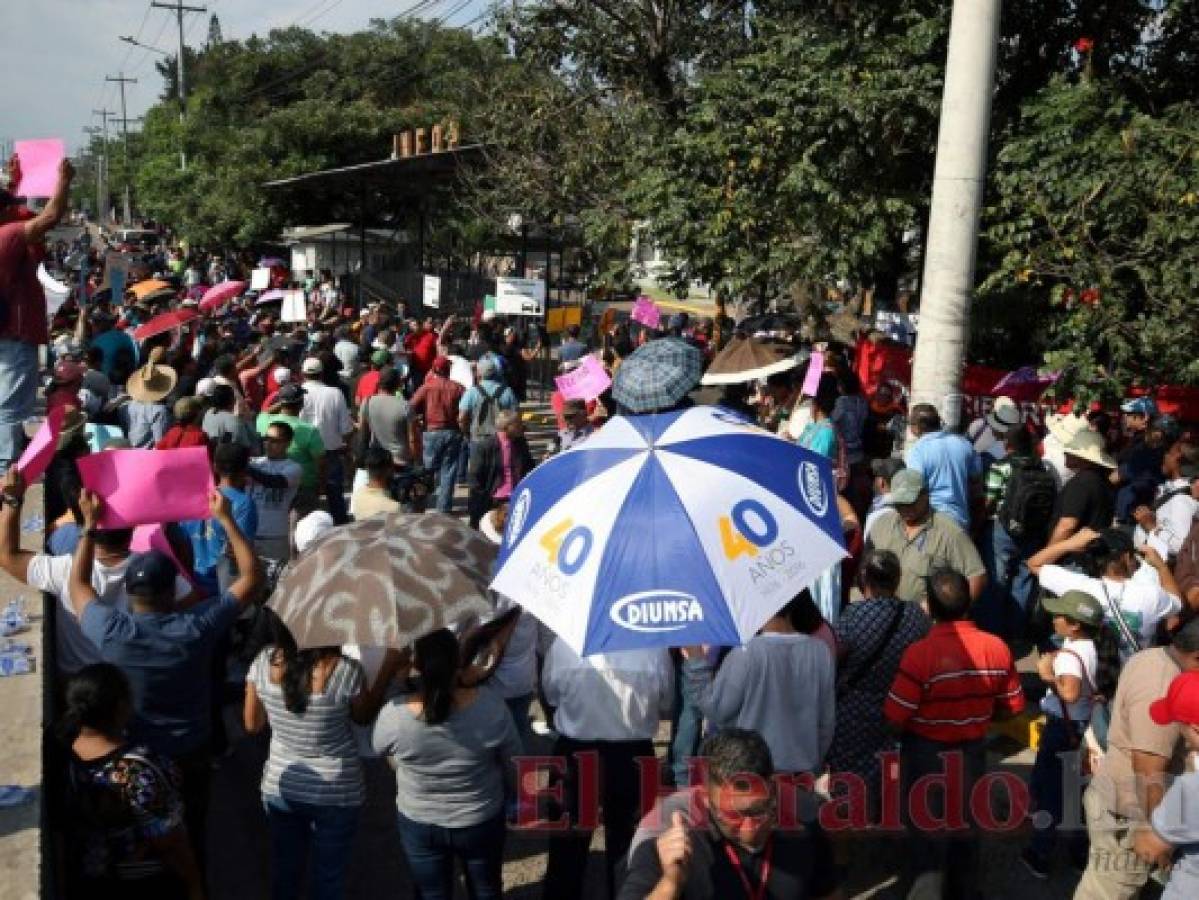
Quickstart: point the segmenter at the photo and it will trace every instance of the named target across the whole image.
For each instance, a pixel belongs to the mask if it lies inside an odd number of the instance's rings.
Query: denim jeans
[[[1052,853],[1056,844],[1057,826],[1062,823],[1066,784],[1073,785],[1076,792],[1074,810],[1080,810],[1082,781],[1076,769],[1067,783],[1067,773],[1060,754],[1079,750],[1086,723],[1080,722],[1067,723],[1061,716],[1047,715],[1030,780],[1030,785],[1034,811],[1049,813],[1048,821],[1039,822],[1030,842],[1031,850],[1046,861]],[[1080,859],[1085,857],[1085,830],[1081,829],[1072,835],[1073,849]]]
[[[0,338],[0,474],[6,473],[9,465],[18,459],[26,444],[23,423],[35,413],[38,374],[38,359],[37,346],[21,341]]]
[[[345,500],[344,461],[341,451],[332,451],[326,454],[325,486],[327,510],[337,525],[347,524],[349,520],[347,505]]]
[[[308,896],[313,900],[341,900],[344,894],[346,876],[351,850],[361,811],[359,806],[328,806],[286,800],[280,797],[265,797],[263,802],[269,825],[271,844],[272,900],[292,900],[299,897],[304,870],[311,850],[311,864]]]
[[[974,618],[979,627],[1008,641],[1024,639],[1036,580],[1027,566],[1027,560],[1040,546],[1015,540],[999,522],[991,521],[980,544],[988,578],[988,585],[974,613]]]
[[[414,884],[422,900],[454,900],[454,860],[461,859],[465,870],[469,896],[474,900],[500,900],[503,894],[502,869],[506,823],[502,813],[478,825],[454,828],[416,822],[399,813],[398,818],[400,838]]]
[[[451,510],[463,439],[461,433],[455,430],[445,429],[427,432],[424,436],[424,467],[437,474],[436,503],[436,510],[448,514]]]
[[[689,697],[684,689],[685,681],[681,656],[674,661],[675,683],[675,700],[671,724],[671,740],[668,751],[668,761],[676,789],[683,789],[690,783],[689,760],[697,754],[702,734],[703,715],[697,703]]]

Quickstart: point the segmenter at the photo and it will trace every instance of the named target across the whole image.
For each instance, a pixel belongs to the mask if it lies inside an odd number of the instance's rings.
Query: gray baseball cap
[[[926,492],[926,484],[922,473],[914,469],[906,468],[895,474],[891,480],[890,500],[892,505],[906,505],[916,502],[922,493]]]

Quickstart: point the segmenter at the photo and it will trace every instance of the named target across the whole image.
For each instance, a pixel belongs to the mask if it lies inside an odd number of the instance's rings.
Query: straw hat
[[[177,375],[173,368],[160,364],[165,352],[162,347],[155,347],[146,365],[135,372],[126,383],[126,391],[134,401],[145,403],[159,402],[174,390],[177,380]]]
[[[1088,424],[1085,418],[1072,414],[1058,414],[1048,416],[1045,421],[1047,430],[1057,438],[1063,445],[1069,442],[1076,433],[1082,430],[1088,430]]]
[[[1016,403],[1010,397],[1002,396],[996,399],[991,411],[986,417],[988,424],[995,433],[1004,435],[1013,428],[1019,426],[1023,420],[1022,414]]]
[[[1068,440],[1064,441],[1064,453],[1108,469],[1116,469],[1117,463],[1104,451],[1102,435],[1085,428],[1075,432]]]

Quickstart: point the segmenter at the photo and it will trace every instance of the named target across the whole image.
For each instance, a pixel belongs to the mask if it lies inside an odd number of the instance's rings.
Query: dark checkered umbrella
[[[647,343],[635,351],[621,364],[614,377],[613,398],[630,413],[640,414],[669,409],[686,397],[698,385],[702,371],[702,355],[699,349],[678,338],[663,338]]]

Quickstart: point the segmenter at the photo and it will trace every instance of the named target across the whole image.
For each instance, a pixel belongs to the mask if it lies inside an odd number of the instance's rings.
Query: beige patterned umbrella
[[[739,384],[766,378],[775,373],[787,371],[800,364],[794,349],[788,345],[762,342],[750,337],[737,336],[713,360],[701,382],[704,386]]]
[[[395,514],[376,516],[327,532],[284,570],[269,604],[291,631],[300,648],[356,644],[364,646],[401,648],[417,638],[454,623],[491,613],[494,607],[488,589],[497,547],[458,519],[439,513]]]

